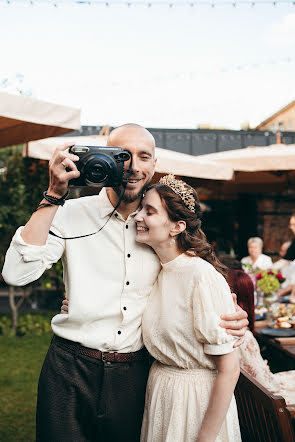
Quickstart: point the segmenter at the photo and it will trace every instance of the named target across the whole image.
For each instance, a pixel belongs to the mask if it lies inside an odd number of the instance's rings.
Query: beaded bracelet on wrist
[[[46,191],[44,192],[43,193],[44,199],[45,199],[52,205],[58,205],[63,206],[65,202],[65,200],[69,193],[68,191],[60,198],[55,197],[47,194],[47,191]]]

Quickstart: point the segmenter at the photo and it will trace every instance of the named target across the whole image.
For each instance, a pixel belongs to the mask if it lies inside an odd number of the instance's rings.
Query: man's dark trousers
[[[140,433],[144,404],[146,384],[149,370],[149,359],[125,363],[120,362],[108,363],[80,354],[77,345],[75,350],[70,350],[53,338],[47,354],[41,371],[38,388],[36,442],[84,442],[88,441],[111,442],[138,442],[140,438]]]

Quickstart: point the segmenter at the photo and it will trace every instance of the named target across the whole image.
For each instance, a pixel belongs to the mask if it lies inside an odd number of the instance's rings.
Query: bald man
[[[119,200],[121,188],[103,188],[98,195],[70,200],[61,208],[54,203],[64,198],[70,179],[80,177],[75,163],[79,158],[68,152],[68,146],[61,147],[56,150],[49,164],[50,181],[47,193],[52,204],[45,200],[41,201],[42,207],[34,213],[26,225],[17,230],[6,256],[3,272],[4,280],[13,285],[25,285],[39,278],[46,269],[61,258],[63,263],[65,288],[69,302],[68,314],[58,314],[51,320],[54,336],[43,365],[39,380],[37,408],[37,441],[68,442],[92,441],[134,442],[139,440],[146,384],[149,368],[149,358],[143,346],[141,331],[141,319],[149,294],[160,269],[160,264],[156,255],[148,246],[135,242],[135,226],[134,217],[138,210],[144,190],[151,180],[155,170],[155,142],[153,136],[143,127],[133,124],[127,124],[112,131],[108,140],[108,146],[119,146],[132,152],[132,169],[121,204],[110,217]],[[237,328],[230,333],[242,336],[247,323],[246,315],[242,310],[226,318],[225,328]],[[65,240],[58,237],[74,237],[98,231],[103,225],[103,229],[97,235],[71,240]],[[50,229],[58,236],[48,235]]]

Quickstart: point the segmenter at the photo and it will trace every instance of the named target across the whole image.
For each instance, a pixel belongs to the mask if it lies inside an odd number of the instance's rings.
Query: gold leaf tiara
[[[195,199],[193,194],[193,190],[192,188],[188,188],[185,182],[181,180],[177,180],[173,174],[168,174],[160,179],[159,182],[169,187],[175,193],[180,196],[180,197],[186,206],[191,212],[195,212]]]

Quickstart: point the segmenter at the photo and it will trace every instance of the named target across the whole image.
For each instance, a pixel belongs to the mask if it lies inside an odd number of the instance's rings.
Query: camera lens
[[[87,179],[92,182],[95,183],[100,183],[106,180],[108,176],[108,168],[104,161],[100,160],[101,161],[90,165],[92,166],[88,168]]]
[[[94,165],[89,174],[92,178],[92,179],[100,181],[106,178],[106,172],[104,167],[100,164],[95,164],[97,165]]]

